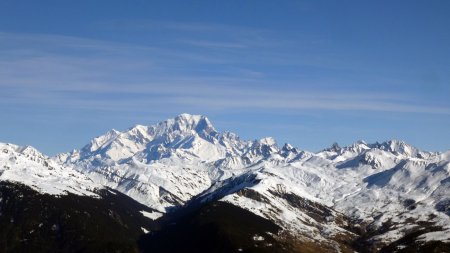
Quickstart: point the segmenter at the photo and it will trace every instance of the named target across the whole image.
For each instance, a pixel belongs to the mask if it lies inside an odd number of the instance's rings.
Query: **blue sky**
[[[314,151],[324,148],[336,141],[345,146],[361,139],[370,142],[399,139],[426,150],[450,150],[450,1],[216,1],[60,1],[38,1],[0,0],[0,141],[33,146],[50,155],[82,147],[92,138],[113,128],[123,130],[136,124],[150,125],[184,112],[207,115],[219,131],[234,131],[245,139],[257,139],[267,136],[274,136],[280,143],[289,142],[303,149]]]

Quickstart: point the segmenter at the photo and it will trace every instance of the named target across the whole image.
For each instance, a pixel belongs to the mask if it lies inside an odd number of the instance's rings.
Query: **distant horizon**
[[[150,125],[185,112],[207,116],[220,131],[228,130],[248,140],[272,136],[280,143],[288,142],[304,150],[319,150],[335,142],[346,145],[358,140],[370,142],[395,139],[404,141],[423,150],[442,151],[450,149],[450,32],[450,1],[363,1],[351,0],[343,2],[309,0],[277,2],[214,1],[194,2],[177,0],[163,1],[79,1],[73,2],[48,0],[34,1],[0,1],[0,141],[32,146],[49,155],[82,147],[92,138],[113,129],[123,129],[136,124]]]

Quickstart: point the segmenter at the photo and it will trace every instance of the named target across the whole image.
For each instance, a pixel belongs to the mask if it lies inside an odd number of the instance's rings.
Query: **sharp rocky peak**
[[[290,151],[295,149],[295,147],[294,147],[289,143],[285,143],[282,148],[283,151]]]
[[[334,142],[331,146],[331,147],[325,149],[322,151],[334,152],[338,153],[339,152],[342,150],[341,146],[336,142]]]

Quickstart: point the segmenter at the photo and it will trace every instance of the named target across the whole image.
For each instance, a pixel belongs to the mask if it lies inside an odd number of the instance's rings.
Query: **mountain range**
[[[371,143],[360,141],[342,148],[337,144],[318,152],[305,151],[286,143],[281,146],[271,137],[250,141],[242,140],[234,133],[217,131],[207,117],[196,115],[182,114],[176,117],[151,126],[137,125],[124,131],[113,130],[93,139],[81,149],[48,157],[30,146],[22,147],[4,143],[0,144],[0,246],[3,252],[82,252],[360,252],[450,252],[450,152],[431,152],[423,151],[399,140]]]

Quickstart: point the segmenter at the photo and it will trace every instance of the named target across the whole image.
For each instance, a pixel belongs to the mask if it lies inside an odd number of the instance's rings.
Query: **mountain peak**
[[[172,119],[170,119],[162,123],[162,124],[166,126],[172,130],[177,130],[183,132],[193,130],[199,133],[205,132],[208,133],[212,132],[216,132],[213,126],[207,117],[200,115],[193,115],[184,113],[179,115]]]
[[[380,149],[405,155],[410,156],[416,156],[419,152],[419,150],[411,145],[410,145],[405,142],[400,140],[392,139],[393,140],[386,141],[380,144]]]
[[[277,144],[276,140],[272,137],[266,137],[261,139],[260,138],[259,142],[264,145],[271,146],[277,146]]]
[[[206,116],[200,115],[191,114],[185,113],[181,113],[183,114],[180,114],[174,118],[176,122],[177,121],[194,122],[199,122],[203,120],[207,120],[209,121]]]
[[[386,141],[382,144],[386,144],[392,146],[403,146],[407,145],[408,146],[412,146],[408,144],[404,141],[395,139],[391,139],[391,140]]]
[[[324,151],[335,152],[340,152],[342,149],[338,143],[336,142],[334,142],[331,147],[330,147],[326,149],[324,149]]]
[[[201,115],[192,114],[186,113],[182,113],[175,117],[176,118],[191,119],[197,119],[197,120],[202,118],[206,118],[205,116]]]
[[[289,151],[294,149],[294,147],[289,143],[285,143],[282,148],[282,150],[284,150]]]
[[[104,146],[105,146],[116,138],[121,132],[118,131],[114,129],[111,130],[106,133],[106,134],[96,137],[90,141],[90,143],[86,146],[83,149],[89,152],[93,152]]]

